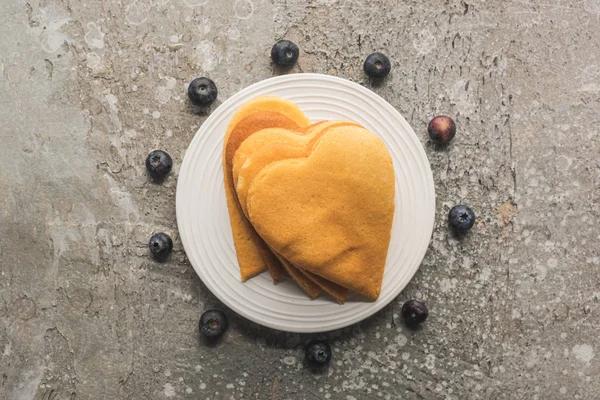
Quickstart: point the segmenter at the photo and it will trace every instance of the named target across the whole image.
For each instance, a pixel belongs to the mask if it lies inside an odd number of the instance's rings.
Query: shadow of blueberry
[[[369,85],[372,87],[377,88],[382,87],[386,80],[386,78],[368,78],[369,80]]]

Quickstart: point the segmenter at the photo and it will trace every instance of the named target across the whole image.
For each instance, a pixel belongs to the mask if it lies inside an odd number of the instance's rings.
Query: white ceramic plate
[[[421,263],[429,243],[434,223],[435,195],[432,174],[427,157],[416,135],[404,118],[388,103],[370,90],[352,82],[331,76],[315,74],[294,74],[267,79],[246,88],[227,100],[211,114],[198,131],[186,152],[179,174],[176,199],[178,227],[186,253],[198,275],[215,296],[237,313],[259,324],[284,331],[297,332],[323,332],[348,326],[371,316],[395,298],[408,283]],[[267,272],[244,283],[240,281],[224,190],[221,159],[223,142],[227,125],[234,113],[241,104],[259,95],[274,95],[294,101],[313,122],[326,119],[352,120],[380,136],[387,146],[393,158],[396,182],[396,208],[392,234],[381,294],[377,302],[363,302],[351,297],[345,305],[340,305],[326,295],[311,301],[291,279],[274,286]]]

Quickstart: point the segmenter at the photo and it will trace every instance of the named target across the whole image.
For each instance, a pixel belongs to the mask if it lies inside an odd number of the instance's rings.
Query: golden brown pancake
[[[260,236],[277,252],[295,266],[363,295],[374,301],[379,296],[391,233],[394,210],[395,181],[392,160],[383,142],[376,136],[364,128],[353,126],[342,126],[329,129],[319,139],[308,157],[282,160],[268,164],[254,177],[249,188],[246,202],[249,218]]]
[[[258,250],[265,256],[275,257],[284,269],[306,293],[312,299],[316,298],[321,292],[321,288],[317,285],[303,273],[280,256],[272,251],[265,243],[255,243]],[[254,136],[267,137],[263,134],[266,132],[270,133],[268,139],[265,143],[277,139],[281,135],[289,135],[293,137],[297,137],[302,133],[306,132],[310,127],[302,131],[295,132],[282,128],[268,128],[255,133],[246,139],[239,147],[235,154],[232,173],[235,186],[237,179],[237,173],[235,160],[237,155],[239,159],[239,154],[251,150],[245,143]],[[238,204],[245,210],[245,203],[240,203],[238,198]],[[260,139],[257,143],[263,143]],[[318,124],[310,126],[316,126]]]
[[[250,101],[241,106],[234,115],[228,127],[224,142],[223,157],[224,182],[229,214],[237,256],[240,267],[241,279],[244,281],[262,272],[268,267],[275,282],[279,281],[284,272],[272,253],[264,250],[266,246],[244,215],[237,200],[232,175],[232,163],[235,152],[241,143],[252,134],[263,129],[273,127],[282,127],[292,130],[301,130],[310,124],[309,120],[296,105],[288,101],[272,96],[263,96]]]
[[[282,129],[274,128],[261,131],[256,133],[244,141],[234,156],[233,176],[240,205],[245,214],[247,213],[246,202],[248,183],[252,182],[254,176],[262,170],[266,165],[282,159],[307,157],[314,144],[322,134],[332,127],[349,125],[358,126],[354,123],[346,121],[329,121],[312,126],[304,136]],[[297,273],[290,274],[302,288],[306,287],[308,279],[317,284],[340,303],[344,303],[349,291],[343,287],[313,274],[308,271],[300,271],[304,276]],[[288,272],[296,266],[289,264],[284,266]],[[243,161],[243,167],[239,166]]]
[[[294,145],[287,143],[272,142],[257,149],[246,161],[240,171],[241,175],[238,179],[238,199],[243,210],[246,214],[245,202],[247,193],[245,182],[251,182],[254,176],[270,163],[282,159],[286,159],[290,157],[305,157],[307,154],[307,150],[304,145],[304,141],[300,141],[299,137],[300,145]],[[325,290],[330,294],[338,301],[343,303],[348,293],[347,289],[343,288],[336,284],[332,283],[308,273],[297,269],[293,264],[287,262],[284,258],[278,257],[278,258],[292,278],[304,289],[311,298],[311,293],[307,290],[316,284]]]

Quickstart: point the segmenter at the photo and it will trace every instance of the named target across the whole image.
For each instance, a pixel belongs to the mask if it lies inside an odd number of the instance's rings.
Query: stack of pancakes
[[[351,290],[372,301],[379,297],[390,238],[394,209],[395,182],[391,157],[382,141],[374,134],[355,123],[347,121],[322,121],[313,124],[294,103],[272,96],[262,96],[247,102],[238,109],[228,127],[223,148],[223,164],[226,195],[237,256],[243,282],[268,269],[275,284],[289,275],[313,299],[325,292],[343,304]]]

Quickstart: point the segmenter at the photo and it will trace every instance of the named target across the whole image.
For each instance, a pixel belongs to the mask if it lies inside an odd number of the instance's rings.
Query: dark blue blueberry
[[[369,78],[381,79],[385,78],[391,71],[391,65],[390,61],[388,57],[381,53],[373,53],[367,57],[364,63],[364,70],[367,76],[371,77]]]
[[[402,316],[404,320],[407,324],[411,326],[415,326],[420,324],[424,322],[427,318],[429,314],[428,309],[426,305],[423,301],[417,300],[412,299],[405,302],[402,307]]]
[[[149,242],[149,248],[152,255],[157,261],[165,261],[168,257],[171,252],[173,247],[173,243],[171,238],[167,234],[160,232],[152,235],[152,236]]]
[[[271,48],[271,57],[274,64],[280,67],[289,67],[293,65],[297,62],[299,55],[299,50],[298,46],[294,43],[288,40],[280,40]]]
[[[449,224],[452,229],[457,232],[462,233],[466,232],[471,229],[475,222],[475,215],[472,209],[465,205],[458,205],[453,207],[450,211],[448,216]]]
[[[327,365],[331,359],[332,355],[331,348],[327,342],[321,341],[311,341],[307,346],[305,351],[305,355],[306,359],[311,366],[318,366],[316,367]]]
[[[228,322],[227,318],[223,312],[219,310],[208,310],[203,313],[200,319],[199,325],[200,333],[205,336],[209,338],[213,338],[222,335],[228,327]]]
[[[431,140],[436,143],[441,144],[446,144],[450,142],[454,137],[456,133],[456,128],[455,123],[450,117],[441,115],[443,116],[437,116],[430,121],[428,125],[428,133]]]
[[[206,107],[212,104],[216,99],[218,95],[218,91],[217,87],[213,81],[209,78],[201,77],[193,80],[190,84],[188,88],[188,96],[190,100],[194,105],[202,107]]]
[[[165,178],[167,174],[171,171],[172,167],[172,159],[169,154],[161,150],[154,150],[147,156],[146,161],[146,167],[151,177],[155,180],[161,180]]]

